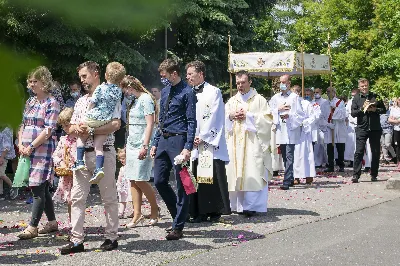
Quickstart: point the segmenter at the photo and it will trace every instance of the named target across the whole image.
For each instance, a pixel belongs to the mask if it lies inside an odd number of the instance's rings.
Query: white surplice
[[[217,159],[228,162],[229,158],[225,134],[225,107],[220,89],[206,82],[204,84],[203,91],[196,94],[198,101],[196,105],[196,119],[197,121],[196,134],[204,143],[213,146],[213,159]],[[191,159],[192,161],[198,158],[199,152],[196,147],[191,153]],[[206,121],[200,124],[200,121]]]
[[[326,100],[326,99],[321,98],[313,100],[320,106],[321,114],[318,123],[317,143],[315,144],[314,149],[314,155],[315,165],[317,166],[321,166],[327,163],[328,162],[326,146],[324,141],[325,137],[324,137],[327,130],[327,121],[329,116],[330,110],[329,101]]]
[[[311,102],[304,100],[301,101],[303,111],[306,113],[306,117],[303,122],[300,140],[301,142],[295,146],[294,157],[295,159],[293,164],[294,178],[298,178],[315,177],[316,175],[314,159],[314,155],[312,143],[313,141],[312,137],[312,132],[314,125],[318,123],[318,120],[321,114],[320,106],[316,103]]]
[[[332,143],[332,132],[334,137],[333,139],[334,143],[346,143],[348,128],[347,130],[346,120],[347,116],[344,101],[338,99],[338,98],[334,97],[333,99],[329,101],[330,107],[334,109],[330,123],[327,119],[327,130],[324,135],[326,144]]]
[[[300,143],[301,129],[302,123],[306,116],[302,108],[301,101],[298,95],[289,91],[285,93],[278,93],[273,96],[269,102],[271,110],[273,117],[273,123],[276,128],[276,144],[296,144]],[[278,108],[283,105],[287,105],[290,106],[290,109],[285,111],[279,111]],[[287,115],[288,113],[288,119],[282,119],[281,116]]]
[[[242,212],[243,210],[261,212],[267,212],[268,184],[268,180],[272,177],[271,138],[271,133],[272,117],[266,99],[257,93],[255,89],[251,88],[249,92],[243,95],[239,92],[228,101],[225,107],[225,118],[226,136],[230,161],[226,167],[231,206],[232,211]],[[242,121],[230,121],[229,114],[235,111],[239,111],[242,107],[246,112],[246,119]]]
[[[347,132],[347,136],[345,148],[344,160],[349,161],[354,161],[355,145],[356,140],[355,129],[357,125],[357,118],[352,117],[351,114],[351,107],[353,98],[352,98],[347,102],[346,106],[346,110],[348,121]]]

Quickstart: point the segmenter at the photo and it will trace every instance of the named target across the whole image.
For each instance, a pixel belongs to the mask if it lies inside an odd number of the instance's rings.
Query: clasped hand
[[[29,157],[32,153],[33,152],[33,148],[29,146],[26,147],[22,145],[20,145],[18,146],[19,152],[21,155]]]
[[[86,137],[89,135],[89,131],[88,133],[89,127],[85,124],[81,124],[77,125],[74,125],[74,129],[73,127],[75,133],[79,136]]]
[[[230,120],[244,120],[246,116],[246,111],[242,108],[238,111],[233,111],[229,116]]]

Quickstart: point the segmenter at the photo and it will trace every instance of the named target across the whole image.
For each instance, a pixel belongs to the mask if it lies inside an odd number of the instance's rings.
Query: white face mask
[[[314,96],[316,99],[320,99],[321,97],[322,96],[318,93],[315,93]]]

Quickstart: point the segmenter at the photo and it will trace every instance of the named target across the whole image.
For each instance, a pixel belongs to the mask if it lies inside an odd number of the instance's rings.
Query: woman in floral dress
[[[40,66],[32,71],[28,76],[29,86],[35,95],[27,101],[23,115],[23,121],[18,134],[18,146],[21,156],[26,156],[30,158],[31,164],[29,175],[29,185],[31,188],[33,196],[32,217],[28,227],[17,236],[21,239],[28,239],[36,237],[40,234],[44,234],[58,230],[52,198],[49,191],[49,187],[54,175],[52,155],[55,149],[55,131],[60,108],[58,103],[50,93],[52,85],[52,76],[48,69],[44,66]],[[38,230],[39,222],[44,211],[49,222],[40,230]]]
[[[145,195],[150,204],[151,208],[150,220],[149,225],[154,225],[158,222],[159,216],[159,208],[156,201],[155,192],[149,182],[151,173],[152,164],[152,160],[149,153],[149,147],[153,138],[154,124],[157,116],[156,101],[150,92],[145,89],[139,80],[131,76],[126,76],[121,83],[122,88],[128,95],[134,95],[135,99],[129,107],[127,113],[127,130],[129,133],[126,145],[126,164],[125,168],[126,178],[131,179],[131,185],[132,197],[134,208],[134,216],[131,223],[127,224],[127,228],[135,227],[139,222],[143,222],[144,218],[141,212],[141,207],[143,194]]]
[[[56,149],[52,156],[53,158],[55,168],[61,168],[70,170],[73,166],[75,162],[76,158],[76,144],[77,136],[73,133],[61,137]],[[59,180],[58,186],[53,196],[53,201],[63,203],[67,202],[68,206],[69,222],[71,219],[71,193],[73,178],[72,173],[71,175],[61,176]],[[65,132],[69,132],[70,123],[73,113],[73,108],[66,108],[59,114],[58,124],[62,126]]]

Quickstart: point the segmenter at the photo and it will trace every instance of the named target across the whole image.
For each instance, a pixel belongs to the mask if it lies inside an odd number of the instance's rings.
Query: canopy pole
[[[232,74],[230,70],[230,57],[232,49],[231,46],[231,37],[229,32],[228,34],[228,69],[230,80],[230,97],[234,96],[233,95],[233,79]]]
[[[331,49],[330,38],[330,34],[328,31],[328,48],[327,53],[329,56],[329,64],[330,72],[329,77],[330,87],[332,87],[332,70],[331,55]]]
[[[305,89],[305,84],[304,86],[305,80],[305,72],[304,55],[304,44],[302,41],[301,48],[301,54],[302,70],[302,96],[304,99]]]

